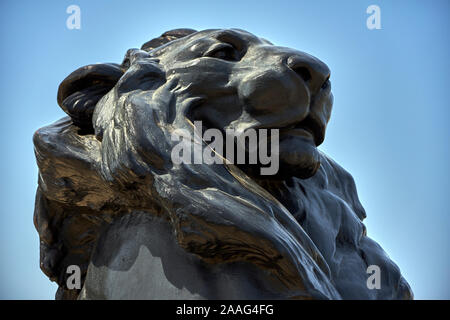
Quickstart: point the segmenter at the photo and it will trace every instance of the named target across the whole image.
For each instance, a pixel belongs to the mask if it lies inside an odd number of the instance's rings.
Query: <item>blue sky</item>
[[[57,86],[68,74],[80,66],[98,62],[120,62],[127,49],[136,47],[170,29],[187,27],[199,30],[210,28],[242,28],[282,46],[292,47],[317,56],[330,67],[335,103],[325,142],[320,148],[354,175],[361,201],[369,215],[365,221],[369,236],[376,240],[399,266],[418,299],[450,299],[450,269],[449,164],[450,160],[449,133],[449,26],[450,1],[383,1],[379,0],[303,1],[166,1],[89,1],[74,0],[70,1],[0,1],[1,67],[0,89],[2,105],[0,109],[0,139],[2,154],[0,158],[0,229],[0,299],[53,299],[56,288],[39,269],[39,240],[32,221],[37,174],[31,138],[35,130],[64,116],[56,102]],[[368,30],[366,26],[366,7],[376,3],[381,9],[381,30]],[[66,7],[76,3],[81,9],[81,30],[69,30],[66,26]]]

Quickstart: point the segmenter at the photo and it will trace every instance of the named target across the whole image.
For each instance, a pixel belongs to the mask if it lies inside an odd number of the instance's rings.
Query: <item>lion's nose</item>
[[[318,91],[322,88],[326,88],[328,85],[328,80],[330,76],[330,71],[326,64],[321,61],[315,57],[306,54],[302,55],[294,55],[289,57],[286,61],[287,66],[297,74],[305,83],[308,87],[311,93],[314,93]]]

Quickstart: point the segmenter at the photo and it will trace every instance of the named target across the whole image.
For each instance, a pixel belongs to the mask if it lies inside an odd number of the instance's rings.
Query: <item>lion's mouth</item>
[[[307,117],[299,122],[293,124],[280,129],[280,135],[292,135],[301,136],[313,140],[316,145],[319,145],[322,140],[323,142],[323,135],[320,124],[311,117],[307,115]]]

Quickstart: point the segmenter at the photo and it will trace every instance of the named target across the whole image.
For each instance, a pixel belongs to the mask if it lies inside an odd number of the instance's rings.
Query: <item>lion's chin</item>
[[[280,153],[280,168],[278,173],[272,178],[277,179],[285,179],[294,176],[302,179],[306,179],[312,177],[316,173],[320,166],[320,155],[312,139],[305,137],[292,135],[280,136],[279,155]]]
[[[303,179],[309,178],[315,175],[320,166],[320,154],[312,138],[296,135],[284,134],[280,136],[279,147],[279,168],[276,174],[272,175],[261,175],[261,165],[239,165],[240,168],[249,175],[259,180],[285,180],[291,177],[295,177]]]

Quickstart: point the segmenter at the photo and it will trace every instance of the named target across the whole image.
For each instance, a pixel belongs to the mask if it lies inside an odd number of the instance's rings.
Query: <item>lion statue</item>
[[[178,29],[167,32],[137,49],[129,49],[122,63],[93,64],[77,69],[60,84],[56,101],[69,116],[36,131],[34,141],[39,174],[34,219],[40,238],[40,268],[51,280],[59,283],[56,299],[152,298],[233,299],[413,299],[412,291],[397,267],[378,244],[368,237],[363,223],[366,213],[359,202],[353,176],[316,148],[323,142],[332,107],[330,71],[322,61],[303,52],[275,45],[246,31],[237,29],[196,31],[189,29]],[[256,170],[264,164],[235,164],[230,160],[221,164],[173,163],[170,153],[176,143],[171,137],[174,131],[194,132],[198,120],[207,128],[219,130],[279,129],[279,170],[275,175],[263,176]],[[79,266],[81,287],[68,287],[69,266]],[[372,280],[370,271],[373,266],[379,269],[378,279]],[[208,147],[208,140],[196,142]]]

